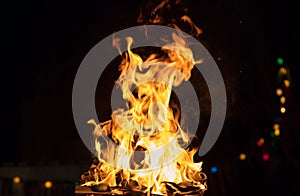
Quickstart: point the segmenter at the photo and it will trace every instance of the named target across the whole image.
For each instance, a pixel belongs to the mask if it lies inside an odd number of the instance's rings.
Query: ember
[[[190,79],[192,69],[196,63],[201,63],[201,59],[194,60],[192,52],[182,34],[173,33],[169,43],[158,52],[145,49],[140,53],[134,52],[130,49],[135,38],[126,36],[127,46],[127,53],[120,53],[123,59],[119,66],[120,75],[116,83],[121,90],[123,99],[127,102],[127,109],[120,108],[113,111],[111,120],[98,124],[92,119],[88,123],[95,125],[94,133],[97,156],[91,166],[89,171],[83,173],[81,179],[81,186],[76,187],[76,194],[116,194],[141,195],[145,194],[160,195],[164,194],[181,195],[191,195],[195,194],[202,195],[206,189],[206,175],[201,171],[202,162],[194,163],[193,158],[198,149],[189,145],[192,138],[182,129],[180,107],[171,97],[173,88]],[[163,10],[169,8],[173,4],[178,7],[179,1],[164,1],[152,10],[150,18],[141,14],[138,20],[148,24],[167,24],[163,17]],[[202,31],[195,26],[190,18],[185,15],[180,18],[180,22],[185,24],[194,35],[198,36]],[[120,50],[121,38],[113,38],[113,45]],[[178,25],[174,21],[167,25],[179,29]]]

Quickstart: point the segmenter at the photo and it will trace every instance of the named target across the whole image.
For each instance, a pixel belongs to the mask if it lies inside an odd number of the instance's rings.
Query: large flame
[[[120,88],[122,92],[123,98],[127,103],[127,109],[120,108],[114,111],[111,116],[111,120],[98,124],[97,125],[93,119],[88,122],[95,125],[95,145],[100,163],[95,169],[94,175],[95,181],[90,181],[84,184],[89,186],[102,183],[105,183],[112,187],[117,186],[123,186],[132,182],[136,182],[135,188],[144,192],[149,192],[157,194],[167,194],[165,182],[172,182],[177,184],[186,183],[198,188],[203,191],[206,190],[206,184],[203,180],[203,174],[201,171],[202,162],[194,163],[193,157],[197,150],[196,148],[186,148],[191,138],[190,139],[186,133],[180,126],[180,107],[171,101],[172,87],[177,86],[186,81],[191,77],[191,71],[195,64],[200,62],[194,59],[192,52],[182,35],[173,33],[172,38],[172,42],[164,47],[159,52],[148,54],[148,57],[143,59],[139,54],[135,53],[131,50],[131,46],[134,40],[130,37],[126,37],[127,43],[127,52],[124,54],[119,53],[124,57],[119,67],[121,73],[119,79],[115,82]],[[120,43],[120,38],[113,38],[113,45],[119,49]],[[185,16],[180,19],[187,22],[192,26],[195,26],[188,17]],[[199,28],[194,28],[196,34],[202,33]]]
[[[112,119],[103,123],[97,124],[92,120],[88,122],[95,124],[94,134],[96,137],[95,144],[99,159],[101,163],[96,169],[95,176],[96,181],[87,183],[86,185],[105,183],[111,186],[117,186],[125,181],[129,183],[131,179],[138,182],[138,186],[146,192],[150,190],[153,193],[158,193],[162,194],[166,193],[164,182],[173,182],[177,184],[184,182],[188,182],[205,190],[207,186],[199,181],[202,162],[196,163],[193,162],[193,157],[197,149],[186,149],[184,148],[190,139],[181,127],[179,123],[180,114],[179,109],[174,103],[170,102],[172,86],[178,86],[182,82],[189,79],[191,75],[191,71],[195,63],[192,52],[188,47],[184,39],[180,35],[172,34],[173,43],[165,46],[169,49],[162,48],[162,50],[167,56],[156,54],[151,54],[145,61],[137,54],[132,52],[130,48],[133,40],[131,37],[127,37],[128,46],[128,50],[119,67],[121,74],[117,82],[123,93],[123,99],[129,101],[128,110],[121,109],[113,110]],[[120,40],[114,38],[113,43],[117,47]],[[119,144],[117,149],[113,143]],[[130,90],[135,87],[134,93]],[[118,183],[117,177],[121,178]]]

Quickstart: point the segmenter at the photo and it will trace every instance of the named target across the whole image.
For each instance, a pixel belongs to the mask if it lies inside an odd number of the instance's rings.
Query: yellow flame
[[[133,39],[129,37],[127,39],[128,45],[127,52],[119,67],[121,73],[117,83],[120,87],[123,93],[123,99],[129,101],[128,110],[120,109],[113,111],[111,120],[101,123],[97,125],[93,120],[88,122],[95,125],[94,134],[96,138],[95,143],[95,147],[98,153],[98,158],[101,162],[96,169],[95,176],[96,182],[89,182],[84,185],[98,184],[103,182],[113,186],[118,186],[117,175],[121,176],[121,179],[127,181],[133,180],[137,181],[140,187],[146,187],[145,192],[151,190],[152,193],[162,194],[166,192],[163,181],[173,182],[177,183],[186,182],[191,182],[202,189],[206,189],[206,185],[199,182],[202,163],[193,163],[193,157],[197,149],[187,150],[183,147],[189,140],[188,136],[181,128],[179,122],[180,112],[178,107],[170,102],[172,87],[177,86],[190,78],[192,69],[195,63],[192,52],[188,47],[184,39],[180,35],[172,34],[173,42],[162,48],[162,51],[167,54],[167,58],[161,57],[157,54],[151,54],[144,62],[138,54],[133,53],[130,49]],[[120,40],[115,39],[112,43],[117,47]],[[132,86],[136,87],[133,94],[130,90]],[[118,148],[115,148],[112,142],[118,143]],[[115,167],[106,162],[114,163]],[[156,81],[152,79],[156,77]]]
[[[120,108],[112,112],[111,120],[98,124],[92,119],[88,123],[95,125],[94,134],[95,138],[95,148],[98,154],[99,164],[95,169],[94,175],[95,181],[90,181],[84,184],[89,186],[101,183],[106,183],[111,186],[120,186],[125,182],[129,183],[132,179],[138,183],[137,189],[155,194],[166,194],[165,182],[173,182],[178,184],[183,182],[187,182],[203,190],[207,189],[206,182],[203,181],[202,162],[194,163],[193,158],[197,150],[196,148],[191,149],[186,147],[190,139],[186,133],[181,127],[179,122],[180,116],[180,110],[179,106],[170,101],[172,91],[172,87],[177,86],[191,77],[191,71],[196,63],[201,63],[201,60],[195,60],[192,52],[183,36],[175,33],[172,36],[172,42],[164,46],[159,53],[150,53],[146,59],[131,50],[131,46],[134,41],[132,37],[127,37],[127,53],[121,54],[120,45],[120,39],[114,37],[112,43],[123,57],[122,61],[119,66],[120,75],[116,83],[120,88],[122,92],[122,98],[127,101],[127,110]],[[193,35],[198,36],[202,31],[192,21],[188,16],[184,16],[180,19],[189,25]],[[163,20],[161,16],[157,15],[149,21],[153,24],[160,24]],[[159,10],[168,5],[168,1],[162,1],[153,11],[154,14]],[[174,28],[179,29],[175,24],[171,24]],[[142,16],[138,19],[142,21]]]

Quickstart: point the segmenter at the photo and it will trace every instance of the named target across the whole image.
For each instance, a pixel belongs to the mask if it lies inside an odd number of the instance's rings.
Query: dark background
[[[200,39],[218,63],[225,82],[228,98],[228,112],[223,130],[215,146],[208,154],[201,158],[204,162],[203,168],[209,178],[207,195],[296,195],[300,193],[299,154],[300,139],[299,114],[299,79],[300,73],[298,59],[299,43],[299,3],[295,0],[278,1],[230,0],[205,0],[191,1],[185,2],[189,10],[188,14],[203,31]],[[78,135],[73,120],[71,104],[72,86],[76,72],[82,60],[89,50],[103,38],[118,30],[137,25],[136,21],[141,7],[145,6],[146,1],[51,1],[45,0],[33,2],[13,2],[4,14],[3,38],[4,58],[2,69],[2,133],[0,142],[1,154],[0,162],[26,162],[31,165],[38,161],[47,164],[52,161],[84,163],[89,163],[91,156]],[[285,133],[280,137],[275,150],[270,147],[260,150],[254,145],[259,137],[267,137],[273,126],[273,119],[279,115],[279,101],[274,90],[282,85],[278,83],[277,74],[280,66],[276,62],[276,57],[282,57],[291,74],[291,86],[283,91],[287,94],[287,113],[281,118]],[[267,162],[261,161],[261,154],[263,150],[269,153],[273,152],[275,158]],[[246,162],[238,160],[238,155],[243,152],[247,154]],[[210,167],[215,165],[220,170],[215,174],[210,174]],[[102,96],[108,96],[104,91]]]

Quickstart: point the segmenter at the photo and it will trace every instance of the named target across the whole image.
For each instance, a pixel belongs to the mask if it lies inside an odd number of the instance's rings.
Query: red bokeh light
[[[270,159],[270,155],[268,154],[263,154],[262,158],[265,162],[266,161]]]
[[[257,141],[256,145],[257,143],[257,146],[261,147],[264,143],[264,139],[262,138],[261,138]]]

